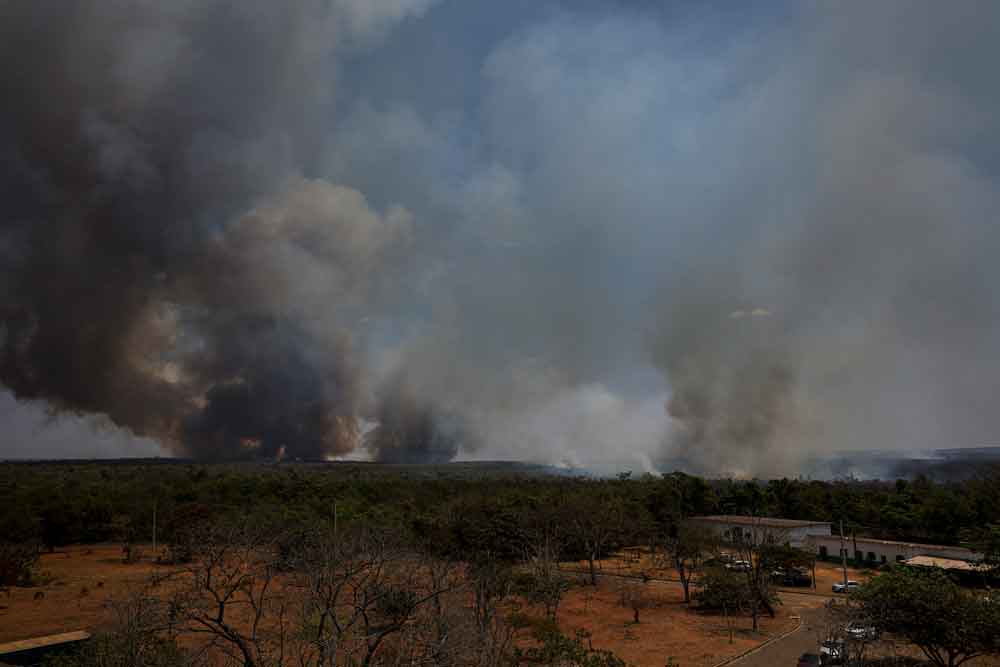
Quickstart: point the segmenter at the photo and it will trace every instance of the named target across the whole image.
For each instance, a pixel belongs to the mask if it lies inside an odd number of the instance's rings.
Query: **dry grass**
[[[619,581],[612,577],[602,577],[596,588],[586,585],[570,590],[560,608],[557,621],[564,632],[570,635],[578,628],[591,632],[593,647],[610,650],[634,667],[663,667],[670,656],[685,667],[707,667],[750,648],[795,626],[792,610],[779,607],[776,619],[762,618],[760,633],[753,634],[749,617],[733,618],[733,643],[729,642],[729,626],[723,616],[702,614],[684,604],[679,584],[655,581],[640,585],[645,586],[644,597],[650,605],[640,611],[640,624],[633,623],[633,611],[620,604]]]
[[[37,569],[43,579],[43,586],[11,589],[10,596],[0,594],[0,642],[76,630],[98,628],[111,618],[106,604],[112,595],[124,597],[131,586],[138,586],[155,572],[166,569],[147,561],[124,564],[120,545],[70,546],[42,556]]]
[[[612,576],[602,576],[596,588],[584,584],[569,591],[559,609],[558,624],[570,636],[577,628],[589,631],[594,648],[609,649],[636,667],[662,667],[670,657],[685,667],[708,667],[794,627],[794,618],[803,607],[821,606],[826,599],[819,596],[788,596],[775,619],[762,618],[760,634],[751,633],[749,617],[734,618],[732,644],[726,620],[722,616],[701,614],[684,604],[679,583],[652,581],[645,584]],[[107,603],[112,596],[124,597],[155,573],[165,573],[169,568],[145,560],[129,564],[123,563],[120,545],[76,546],[43,555],[38,568],[47,580],[39,587],[12,589],[9,597],[0,594],[0,642],[81,629],[98,630],[112,618]],[[615,558],[600,564],[604,574],[636,574],[644,571],[653,576],[674,576],[671,570],[655,570],[643,557],[637,563]],[[640,611],[640,624],[633,623],[633,610],[621,605],[620,589],[624,581],[642,588],[645,607]],[[838,567],[821,562],[817,568],[820,594],[828,594],[832,584],[843,576]],[[849,571],[849,577],[862,580],[860,571]]]

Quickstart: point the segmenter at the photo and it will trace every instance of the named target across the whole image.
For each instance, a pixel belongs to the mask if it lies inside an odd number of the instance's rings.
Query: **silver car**
[[[853,580],[849,580],[845,583],[840,582],[833,584],[832,590],[836,593],[846,593],[858,590],[860,587],[860,583]]]

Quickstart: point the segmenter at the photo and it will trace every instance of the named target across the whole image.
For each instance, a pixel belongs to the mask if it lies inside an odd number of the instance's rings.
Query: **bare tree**
[[[513,588],[513,576],[509,567],[491,556],[487,555],[471,565],[468,574],[473,592],[473,611],[478,639],[479,667],[497,667],[503,663],[514,638],[514,628],[503,619],[503,607],[510,604]]]
[[[603,557],[611,546],[621,538],[625,524],[625,512],[621,500],[616,497],[588,494],[569,508],[567,525],[573,536],[582,546],[587,560],[590,585],[597,586],[597,576],[596,565],[598,560]]]
[[[759,517],[753,517],[748,527],[732,537],[732,546],[737,556],[737,560],[734,567],[743,572],[747,583],[748,593],[748,606],[751,614],[753,631],[759,631],[759,619],[762,609],[773,618],[775,614],[774,605],[775,599],[770,589],[771,571],[774,565],[767,556],[769,547],[786,542],[787,532],[765,525]]]
[[[305,667],[334,667],[341,659],[348,664],[371,665],[382,652],[401,653],[400,642],[394,647],[388,647],[388,640],[394,636],[407,634],[410,639],[419,638],[406,644],[407,664],[419,663],[429,656],[443,656],[450,635],[447,611],[441,600],[442,595],[459,588],[461,580],[454,568],[429,559],[406,547],[390,533],[359,528],[335,533],[319,531],[312,535],[301,555],[295,578],[301,594],[300,636],[305,640],[299,651],[299,663]]]
[[[690,583],[701,571],[705,558],[716,549],[717,540],[713,532],[701,526],[688,522],[683,522],[672,526],[662,540],[662,552],[656,557],[661,563],[676,570],[682,585],[685,603],[690,603]]]
[[[636,625],[640,623],[640,611],[653,607],[655,602],[650,593],[648,584],[643,580],[636,580],[623,578],[618,585],[618,601],[619,605],[632,611],[633,615],[633,621]]]
[[[157,597],[151,588],[145,587],[129,593],[125,598],[115,598],[110,601],[113,619],[107,628],[84,646],[78,655],[66,657],[60,665],[77,665],[89,667],[194,667],[204,664],[203,657],[188,653],[179,648],[175,640],[177,628],[167,603]]]
[[[207,636],[208,644],[203,648],[220,652],[232,663],[250,667],[280,666],[284,664],[290,631],[288,598],[278,585],[277,578],[280,572],[275,533],[247,523],[215,524],[203,527],[191,539],[191,560],[163,582],[171,592],[169,598],[171,612],[185,633]]]
[[[869,612],[849,598],[845,600],[829,600],[826,606],[825,623],[821,623],[819,627],[822,635],[820,641],[834,642],[842,654],[840,658],[847,664],[864,666],[867,655],[872,647],[880,638],[874,619],[869,616]]]
[[[570,587],[570,582],[559,569],[559,557],[561,544],[553,527],[547,523],[536,532],[533,542],[526,548],[525,561],[527,569],[519,578],[520,592],[533,602],[540,603],[544,606],[547,617],[554,619],[563,596]]]

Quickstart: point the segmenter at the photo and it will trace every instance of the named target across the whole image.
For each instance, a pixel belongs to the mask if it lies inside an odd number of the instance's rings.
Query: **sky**
[[[727,3],[627,1],[331,0],[174,2],[14,0],[0,33],[0,85],[10,107],[0,112],[0,167],[5,208],[0,210],[0,334],[3,436],[0,458],[133,455],[256,456],[371,456],[379,460],[519,459],[569,465],[617,461],[650,472],[681,458],[691,470],[736,475],[794,474],[808,457],[846,450],[910,450],[997,444],[1000,334],[996,252],[1000,247],[1000,82],[991,70],[1000,57],[1000,6],[988,1]]]

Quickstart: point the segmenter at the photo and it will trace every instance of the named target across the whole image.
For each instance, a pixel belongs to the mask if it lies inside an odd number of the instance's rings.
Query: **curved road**
[[[792,595],[784,594],[783,598],[784,604],[791,611],[801,617],[801,624],[799,628],[782,639],[777,640],[754,652],[728,663],[726,667],[796,667],[798,659],[804,652],[818,653],[818,636],[823,629],[825,613],[825,609],[822,605],[826,599],[815,596],[793,596],[800,599],[794,600]]]

